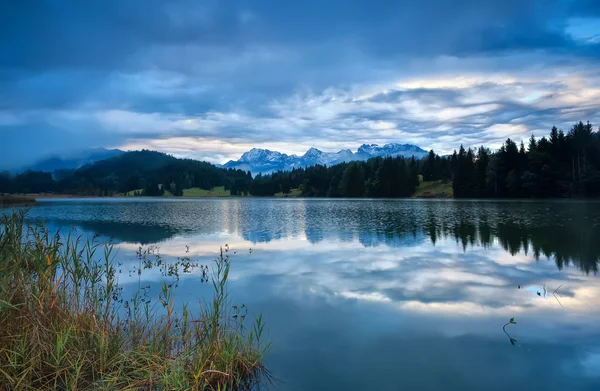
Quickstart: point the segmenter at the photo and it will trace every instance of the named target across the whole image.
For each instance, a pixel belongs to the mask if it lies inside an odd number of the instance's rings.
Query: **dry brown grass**
[[[8,195],[0,195],[0,207],[2,206],[25,205],[31,205],[35,203],[36,202],[35,198],[26,196]]]
[[[53,235],[43,226],[26,226],[20,213],[0,218],[0,348],[0,389],[8,391],[35,390],[198,390],[246,389],[269,376],[262,363],[269,346],[261,340],[264,324],[260,316],[248,330],[244,326],[237,307],[231,306],[227,291],[227,281],[230,265],[227,247],[221,251],[208,278],[214,286],[214,297],[196,311],[191,311],[188,304],[179,307],[174,304],[174,284],[164,283],[156,300],[151,301],[140,291],[126,301],[118,284],[118,273],[113,261],[113,246],[109,243],[102,246],[94,241],[84,241],[71,235]],[[170,272],[177,271],[181,265],[171,265]]]

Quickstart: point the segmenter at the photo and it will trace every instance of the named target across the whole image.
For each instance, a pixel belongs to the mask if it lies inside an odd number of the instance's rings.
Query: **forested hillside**
[[[188,159],[179,159],[163,153],[144,150],[125,153],[119,156],[94,163],[72,171],[58,171],[53,174],[30,171],[12,177],[6,174],[0,175],[0,192],[38,193],[43,192],[52,192],[82,195],[111,195],[133,191],[138,191],[140,195],[154,196],[161,195],[166,191],[175,196],[183,196],[183,189],[195,187],[208,190],[216,186],[225,186],[233,195],[247,193],[252,179],[249,173],[238,170],[219,168],[209,163]]]
[[[378,157],[364,161],[356,161],[349,163],[343,163],[328,167],[319,165],[302,169],[295,169],[290,172],[279,172],[265,176],[259,175],[254,178],[250,188],[250,193],[254,195],[268,196],[280,192],[284,194],[290,193],[291,189],[299,188],[302,196],[311,197],[408,197],[413,194],[418,184],[419,165],[417,160],[400,157],[393,158],[389,157],[385,158]]]
[[[537,140],[532,136],[526,146],[522,141],[519,145],[509,138],[496,153],[492,153],[483,146],[476,151],[462,147],[452,155],[451,160],[454,193],[455,197],[533,198],[594,197],[600,196],[600,133],[594,131],[592,124],[579,122],[566,133],[553,127],[548,137]]]
[[[477,149],[466,149],[462,146],[449,157],[441,157],[430,151],[427,157],[419,161],[401,158],[377,158],[364,162],[345,163],[329,167],[317,166],[285,172],[279,172],[266,176],[256,176],[249,190],[253,195],[272,195],[278,192],[285,194],[297,188],[302,196],[333,197],[405,197],[413,195],[418,182],[417,175],[421,174],[424,182],[451,182],[455,198],[541,198],[600,197],[600,132],[594,131],[592,124],[579,122],[566,133],[553,127],[549,135],[538,140],[532,135],[527,145],[507,139],[498,151],[494,152],[483,146]]]

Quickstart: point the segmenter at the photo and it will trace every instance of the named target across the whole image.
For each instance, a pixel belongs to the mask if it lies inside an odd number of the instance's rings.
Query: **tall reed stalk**
[[[211,277],[214,290],[213,299],[193,309],[189,303],[177,306],[174,299],[175,284],[164,281],[158,299],[152,302],[142,288],[125,301],[118,283],[118,267],[114,260],[114,249],[111,243],[100,245],[96,239],[84,241],[71,232],[65,235],[53,234],[44,226],[30,226],[24,223],[24,214],[13,213],[0,218],[0,390],[12,391],[31,390],[134,390],[139,391],[248,389],[269,377],[263,363],[270,344],[263,342],[264,322],[260,315],[249,329],[244,328],[245,309],[231,305],[226,284],[231,264],[227,248],[222,249],[214,264]]]

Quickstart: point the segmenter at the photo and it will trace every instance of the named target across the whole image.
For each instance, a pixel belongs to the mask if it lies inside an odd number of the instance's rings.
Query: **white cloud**
[[[191,133],[204,143],[187,143],[186,156],[194,152],[190,148],[195,146],[197,152],[208,152],[232,159],[251,147],[262,147],[300,154],[313,145],[326,150],[354,149],[363,143],[411,142],[427,149],[432,148],[441,153],[449,153],[461,143],[474,147],[483,144],[496,148],[508,137],[521,141],[533,133],[539,136],[547,134],[552,125],[567,127],[576,120],[594,120],[600,117],[600,92],[595,76],[554,77],[541,81],[536,77],[512,77],[490,74],[489,76],[460,77],[444,79],[414,78],[401,83],[355,86],[350,89],[328,88],[321,93],[295,94],[285,99],[278,99],[265,104],[266,113],[259,116],[250,113],[226,112],[211,112],[197,116],[188,116],[158,113],[148,114],[114,111],[102,113],[99,118],[105,127],[132,132],[140,131],[157,132],[164,140],[131,142],[125,145],[169,146],[184,140],[178,135],[164,137],[171,133]],[[556,114],[549,119],[537,115],[538,110],[553,110]],[[165,149],[177,154],[177,149]],[[218,147],[209,152],[210,146]]]
[[[391,299],[385,296],[378,292],[371,292],[367,293],[361,292],[353,292],[345,291],[335,294],[348,299],[353,299],[366,301],[377,302],[391,302]]]
[[[97,130],[102,133],[115,135],[121,142],[113,142],[110,146],[126,149],[156,149],[182,157],[189,157],[220,163],[239,158],[242,153],[254,147],[273,149],[286,153],[302,154],[312,146],[331,152],[347,148],[355,150],[360,144],[398,142],[415,144],[442,154],[449,154],[461,144],[471,148],[484,145],[497,149],[508,136],[518,142],[532,135],[546,135],[554,124],[567,130],[574,121],[600,122],[600,72],[574,65],[552,68],[542,75],[529,69],[511,74],[504,71],[485,70],[453,71],[440,78],[426,68],[422,74],[406,74],[401,80],[388,74],[387,78],[318,89],[300,89],[246,106],[233,103],[209,110],[194,110],[193,100],[215,96],[215,85],[204,83],[204,79],[174,71],[151,70],[138,73],[121,73],[111,76],[108,88],[131,94],[132,99],[171,99],[179,103],[156,105],[159,111],[136,110],[135,106],[102,109],[92,101],[82,101],[80,109],[15,112],[2,112],[0,123],[12,125],[25,123],[32,118],[46,121],[56,127],[82,133]],[[473,59],[455,60],[453,64],[469,67]],[[189,106],[187,110],[180,109],[183,102]]]

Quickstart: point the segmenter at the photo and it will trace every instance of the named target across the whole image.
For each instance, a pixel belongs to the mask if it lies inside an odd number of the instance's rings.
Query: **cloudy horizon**
[[[508,137],[518,140],[547,134],[553,125],[567,131],[575,121],[590,121],[598,128],[600,118],[600,2],[593,0],[475,0],[373,1],[286,2],[264,1],[106,1],[83,2],[17,1],[0,3],[0,120],[2,168],[15,167],[44,156],[95,147],[157,150],[178,156],[223,163],[254,147],[301,155],[312,146],[328,152],[356,148],[362,144],[409,143],[446,155],[461,145],[497,147]]]

